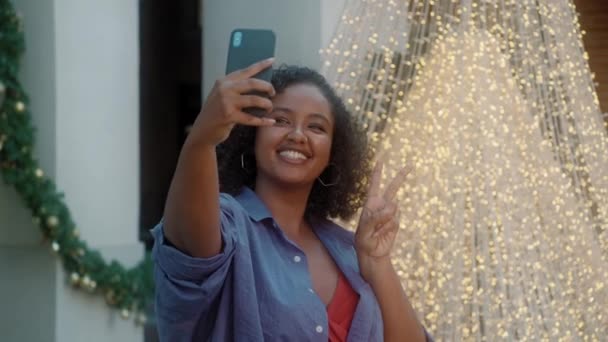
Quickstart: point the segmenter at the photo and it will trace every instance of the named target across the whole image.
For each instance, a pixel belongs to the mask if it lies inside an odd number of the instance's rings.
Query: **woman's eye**
[[[310,127],[313,131],[318,132],[326,132],[325,128],[323,126],[319,125],[311,125]]]
[[[282,117],[276,117],[275,120],[276,124],[281,125],[288,124],[289,122],[286,118]]]

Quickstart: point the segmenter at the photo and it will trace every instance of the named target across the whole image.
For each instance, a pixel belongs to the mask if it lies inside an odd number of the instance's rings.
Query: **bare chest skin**
[[[293,240],[304,252],[307,258],[309,271],[312,281],[314,290],[326,306],[329,305],[337,287],[338,275],[339,270],[329,253],[315,234],[310,229],[306,229],[309,233],[297,240]]]

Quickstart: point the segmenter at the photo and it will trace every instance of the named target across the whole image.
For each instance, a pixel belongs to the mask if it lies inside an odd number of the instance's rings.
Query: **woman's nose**
[[[304,143],[307,142],[308,138],[300,128],[293,128],[295,129],[291,130],[288,136],[288,139],[294,142],[300,143]]]

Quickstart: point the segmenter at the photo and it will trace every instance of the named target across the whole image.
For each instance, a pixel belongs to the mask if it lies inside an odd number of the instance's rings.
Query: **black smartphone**
[[[262,60],[274,57],[275,52],[276,36],[272,30],[264,29],[234,29],[231,34],[230,37],[226,70],[226,74],[248,67],[253,64]],[[267,68],[253,77],[270,82],[272,75],[272,68]],[[244,111],[256,116],[262,116],[267,113],[261,108],[246,108]],[[255,92],[251,94],[269,98],[267,93]]]

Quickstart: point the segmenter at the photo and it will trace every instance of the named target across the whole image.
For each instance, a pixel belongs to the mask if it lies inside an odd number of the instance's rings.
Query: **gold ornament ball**
[[[122,309],[120,314],[123,319],[128,319],[130,315],[130,311],[127,309]]]
[[[52,250],[55,252],[59,252],[60,248],[60,246],[58,242],[54,241],[52,243]]]
[[[71,284],[75,286],[77,286],[79,284],[80,280],[80,275],[78,273],[74,272],[73,272],[70,277]]]
[[[95,280],[91,280],[89,284],[88,289],[90,292],[94,292],[96,289],[97,284]]]
[[[82,279],[82,285],[86,286],[84,287],[89,287],[90,285],[91,280],[88,275],[85,275]]]
[[[58,225],[59,221],[57,217],[55,216],[49,216],[47,219],[47,225],[51,227],[56,227]]]
[[[38,168],[38,169],[35,170],[35,176],[38,178],[40,178],[44,176],[44,174],[42,170]]]
[[[23,102],[19,101],[15,104],[15,109],[19,112],[23,112],[25,109],[25,104]]]

